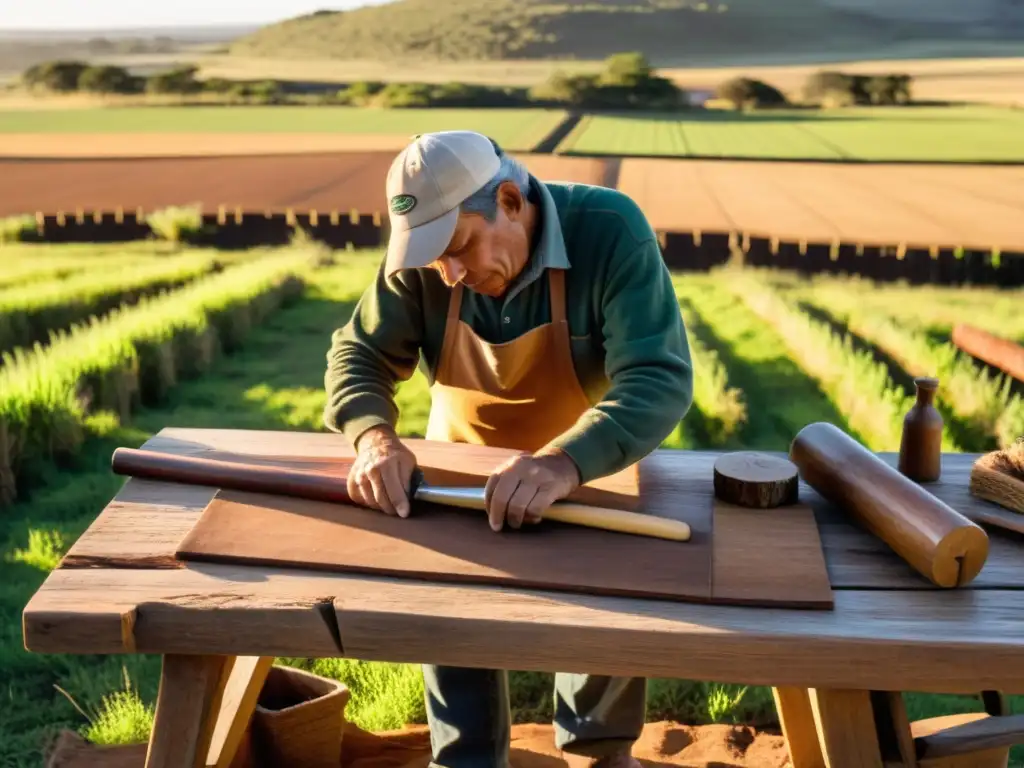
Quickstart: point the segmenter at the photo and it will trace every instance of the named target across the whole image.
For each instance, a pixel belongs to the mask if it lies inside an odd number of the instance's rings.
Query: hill
[[[976,40],[980,54],[988,40],[1024,39],[1024,10],[1003,0],[930,0],[894,0],[886,5],[873,0],[660,0],[444,0],[396,0],[387,4],[346,11],[323,11],[271,25],[235,41],[229,51],[236,56],[290,59],[463,61],[523,59],[599,59],[623,50],[642,51],[656,67],[683,66],[728,58],[739,63],[780,62],[779,57],[803,57],[823,53],[848,55],[916,42],[962,44],[966,40]]]

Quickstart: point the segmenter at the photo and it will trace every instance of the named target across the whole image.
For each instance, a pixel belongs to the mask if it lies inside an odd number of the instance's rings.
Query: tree
[[[135,92],[137,88],[136,81],[125,68],[105,65],[88,67],[81,72],[77,84],[79,90],[95,93],[116,93],[123,94]]]
[[[40,86],[55,92],[71,92],[77,90],[79,78],[87,66],[84,62],[56,60],[57,61],[44,62],[28,68],[22,75],[22,80],[27,86],[32,87]]]
[[[737,109],[760,107],[780,106],[786,104],[785,96],[774,87],[760,80],[742,77],[736,77],[721,84],[716,91],[716,97],[730,102]]]
[[[185,66],[155,75],[149,78],[146,88],[149,93],[164,94],[181,94],[192,93],[202,90],[202,84],[194,78],[198,68],[194,66]]]
[[[642,53],[636,52],[614,54],[606,59],[604,69],[598,79],[598,85],[608,85],[633,87],[643,83],[652,77],[653,71],[649,63]]]

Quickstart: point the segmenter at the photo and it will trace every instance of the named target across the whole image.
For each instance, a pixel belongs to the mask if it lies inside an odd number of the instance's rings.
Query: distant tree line
[[[199,79],[195,66],[183,66],[146,76],[136,75],[119,66],[91,65],[78,61],[55,61],[38,64],[23,72],[22,81],[27,87],[60,93],[81,92],[99,94],[205,96],[207,100],[257,104],[306,103],[397,108],[452,107],[484,108],[544,106],[585,110],[674,110],[691,106],[687,93],[672,81],[656,74],[644,55],[633,52],[609,56],[600,72],[589,74],[553,73],[546,81],[530,88],[499,87],[460,83],[356,82],[342,88],[311,94],[294,84],[270,80],[247,82],[217,78]],[[834,71],[824,71],[813,74],[804,85],[801,103],[830,107],[858,105],[899,105],[911,102],[911,77],[903,74],[855,75]],[[789,106],[787,95],[765,81],[738,76],[720,84],[713,95],[738,110]]]
[[[837,71],[824,71],[813,74],[804,85],[804,99],[808,102],[831,106],[870,105],[903,105],[911,102],[911,91],[912,79],[910,75],[896,73],[880,75],[869,75],[849,74]]]

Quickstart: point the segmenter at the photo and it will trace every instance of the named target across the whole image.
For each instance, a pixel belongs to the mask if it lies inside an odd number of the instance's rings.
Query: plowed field
[[[1024,167],[858,165],[568,157],[536,154],[519,154],[538,178],[615,186],[635,198],[658,230],[734,230],[789,239],[814,239],[955,246],[1024,250]],[[373,151],[328,152],[276,150],[277,154],[213,156],[177,141],[165,151],[180,157],[81,157],[0,160],[0,216],[28,213],[141,207],[148,210],[169,205],[200,203],[209,211],[222,205],[252,210],[385,210],[384,181],[389,164],[402,144]],[[98,146],[116,150],[111,137],[97,136]],[[269,138],[256,135],[238,137],[239,145]],[[142,142],[136,137],[121,151],[135,153]],[[236,137],[227,135],[220,141],[229,145]]]
[[[120,206],[129,211],[140,206],[147,210],[172,205],[202,203],[208,211],[222,205],[250,210],[340,210],[385,211],[385,177],[395,151],[343,153],[222,157],[50,159],[0,161],[0,216],[37,212],[73,211],[77,208],[111,210]],[[601,184],[608,161],[593,159],[565,159],[541,155],[521,155],[527,166],[540,178]]]

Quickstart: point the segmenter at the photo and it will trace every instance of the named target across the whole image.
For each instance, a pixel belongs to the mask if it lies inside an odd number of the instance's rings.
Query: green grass
[[[116,492],[123,480],[109,473],[109,456],[116,446],[137,447],[163,427],[204,425],[227,428],[320,430],[324,403],[323,376],[332,331],[347,320],[364,286],[372,279],[380,252],[344,254],[340,264],[309,272],[301,299],[268,315],[260,325],[251,328],[230,354],[214,358],[199,377],[177,382],[157,405],[137,409],[123,425],[113,413],[97,409],[84,424],[89,437],[72,470],[47,466],[31,495],[8,507],[0,518],[0,766],[41,766],[40,745],[58,728],[72,728],[98,743],[127,743],[145,739],[151,726],[159,673],[159,659],[152,656],[74,656],[28,654],[22,647],[20,616],[25,604],[69,547]],[[704,391],[697,402],[715,403],[722,392],[747,404],[746,419],[735,422],[738,445],[783,451],[797,430],[811,420],[829,420],[845,427],[843,416],[819,385],[790,358],[782,336],[727,289],[724,276],[680,275],[674,281],[703,370],[714,370],[717,387]],[[348,714],[363,728],[386,729],[424,721],[422,681],[418,666],[339,659],[278,659],[344,681],[354,692]],[[648,719],[673,718],[687,723],[738,722],[764,726],[776,722],[770,692],[762,687],[657,679],[649,682]],[[551,675],[512,670],[511,693],[515,721],[547,721],[551,716]],[[400,433],[422,437],[430,404],[424,378],[419,374],[399,387]],[[976,698],[907,694],[912,718],[981,709]],[[707,447],[708,434],[696,427],[685,434],[688,446]],[[1024,710],[1019,698],[1012,701],[1016,710]]]
[[[22,287],[47,281],[65,279],[81,273],[102,271],[108,273],[127,268],[132,268],[166,257],[171,250],[167,244],[155,241],[146,240],[112,244],[77,243],[73,244],[11,243],[0,246],[0,292],[15,286]]]
[[[53,334],[119,307],[133,304],[143,298],[180,287],[221,269],[244,256],[245,252],[226,254],[211,250],[187,250],[179,254],[123,266],[119,269],[84,270],[46,281],[33,282],[30,287],[15,285],[0,290],[0,353],[23,347],[47,343]]]
[[[226,133],[296,133],[393,134],[408,137],[418,133],[455,129],[475,130],[486,134],[509,149],[527,150],[565,117],[560,110],[522,109],[403,109],[385,110],[328,106],[224,107],[220,106],[168,107],[137,107],[80,109],[0,110],[0,133],[67,133],[71,134],[181,132]]]
[[[744,113],[726,111],[696,111],[675,115],[653,114],[591,117],[585,120],[559,147],[558,151],[596,154],[836,160],[850,159],[880,161],[910,160],[939,162],[1024,161],[1024,113],[998,107],[970,106],[966,107],[884,107],[823,110],[813,109],[778,109]]]

